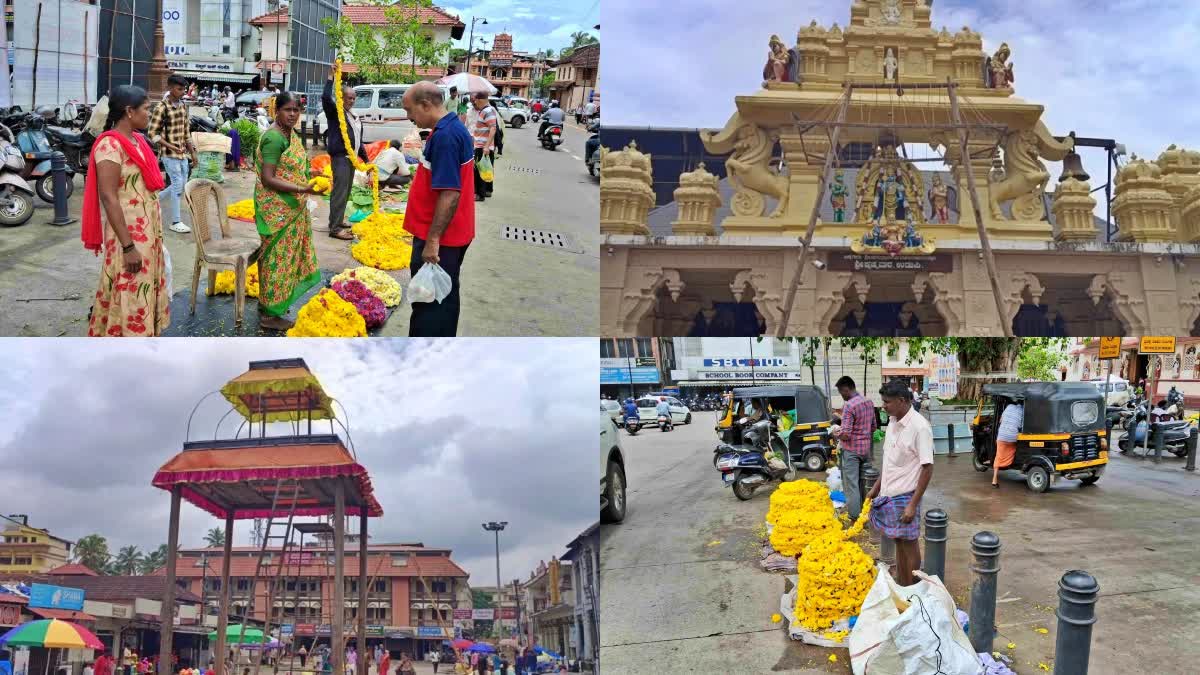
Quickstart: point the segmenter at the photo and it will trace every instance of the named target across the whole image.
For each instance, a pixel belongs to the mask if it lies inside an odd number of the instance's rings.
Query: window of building
[[[376,580],[373,585],[371,590],[375,593],[384,593],[388,592],[387,580]]]
[[[208,592],[220,592],[221,588],[221,578],[209,578],[204,580],[205,582],[205,590]]]
[[[600,340],[600,354],[601,358],[614,358],[617,356],[616,349],[616,340],[609,338]]]
[[[447,585],[445,580],[439,580],[432,582],[432,589],[434,593],[447,593]]]
[[[0,557],[0,565],[8,565],[12,564],[12,558],[10,557]]]
[[[404,567],[408,565],[408,553],[393,553],[391,556],[392,562],[392,566],[397,567]]]
[[[653,357],[653,353],[652,338],[636,338],[637,354],[638,357]]]
[[[249,591],[250,585],[250,580],[247,578],[238,578],[236,581],[236,585],[235,587],[237,591]]]
[[[633,351],[633,340],[629,338],[622,338],[617,339],[618,357],[625,358],[634,356]]]

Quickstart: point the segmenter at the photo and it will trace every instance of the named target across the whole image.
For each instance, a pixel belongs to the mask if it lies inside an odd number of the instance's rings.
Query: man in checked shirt
[[[841,442],[840,467],[848,514],[853,522],[859,517],[863,501],[861,478],[863,465],[871,461],[872,434],[875,424],[875,408],[871,401],[857,392],[854,380],[848,376],[844,376],[837,381],[836,386],[845,403],[842,409],[841,431],[838,437]]]
[[[180,203],[189,172],[189,158],[195,164],[196,154],[190,139],[189,127],[190,123],[189,107],[181,100],[188,86],[188,79],[173,73],[167,80],[168,88],[167,97],[152,110],[147,130],[148,137],[158,144],[158,151],[171,182],[162,194],[166,197],[164,201],[163,218],[168,224],[170,230],[180,233],[189,233],[191,229],[180,220]]]

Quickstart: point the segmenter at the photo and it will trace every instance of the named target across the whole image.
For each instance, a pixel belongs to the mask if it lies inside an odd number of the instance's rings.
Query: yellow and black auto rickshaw
[[[985,385],[977,413],[972,423],[974,468],[981,472],[991,470],[996,451],[996,438],[998,423],[1005,408],[1015,403],[1024,403],[1023,422],[1016,445],[1016,452],[1011,468],[1020,470],[1025,476],[1028,487],[1035,492],[1044,492],[1061,478],[1080,480],[1083,485],[1090,485],[1099,480],[1107,465],[1108,445],[1103,397],[1094,385],[1080,382],[993,383]]]
[[[821,471],[832,455],[834,444],[829,435],[831,420],[829,402],[822,389],[809,385],[770,385],[735,388],[725,404],[725,413],[715,428],[721,443],[737,446],[741,444],[743,431],[766,414],[772,419],[772,448],[785,451],[790,465],[811,471]],[[714,453],[714,464],[719,454]]]

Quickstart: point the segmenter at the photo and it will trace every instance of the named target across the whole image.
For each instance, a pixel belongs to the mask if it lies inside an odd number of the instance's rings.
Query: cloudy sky
[[[539,560],[562,554],[565,545],[598,518],[595,416],[597,357],[594,339],[323,340],[227,339],[96,341],[65,339],[0,339],[7,367],[0,372],[0,405],[7,423],[0,430],[0,492],[4,513],[28,513],[31,524],[72,540],[97,531],[107,537],[111,552],[127,544],[150,550],[166,541],[170,496],[150,484],[155,471],[181,448],[189,413],[200,398],[246,370],[249,360],[303,357],[328,391],[346,407],[358,459],[369,471],[386,516],[371,523],[373,542],[417,541],[453,549],[453,559],[471,573],[471,585],[495,584],[494,536],[481,528],[482,521],[505,520],[510,524],[501,535],[502,579],[526,578]],[[180,544],[198,547],[207,529],[221,525],[218,519],[184,502]],[[191,439],[212,437],[215,421],[230,408],[219,394],[203,402],[192,424]],[[249,521],[239,521],[235,545],[249,545]],[[222,426],[222,437],[232,437],[235,413]]]
[[[1047,107],[1043,118],[1056,135],[1075,129],[1078,135],[1116,139],[1141,156],[1155,157],[1172,142],[1194,149],[1200,144],[1196,123],[1200,102],[1200,61],[1195,50],[1200,29],[1200,3],[1193,0],[1107,0],[1086,9],[1076,0],[937,0],[933,5],[933,27],[947,26],[953,34],[965,24],[983,35],[985,50],[992,54],[1003,40],[1011,46],[1016,95]],[[815,19],[826,28],[836,21],[844,28],[848,23],[851,0],[758,0],[748,3],[707,0],[604,0],[603,14],[607,37],[603,54],[606,124],[720,129],[735,110],[733,97],[758,90],[771,34],[778,34],[790,45],[799,27]],[[1084,153],[1084,162],[1094,174],[1104,170],[1103,154]]]
[[[506,32],[513,36],[514,51],[534,52],[550,48],[556,51],[570,45],[570,35],[575,32],[586,32],[598,38],[600,34],[593,27],[600,22],[600,0],[573,0],[569,2],[557,2],[550,0],[480,0],[474,3],[461,0],[449,0],[434,3],[453,14],[457,14],[466,25],[463,39],[454,43],[454,47],[466,49],[471,32],[471,17],[483,17],[489,24],[476,23],[474,34],[477,48],[481,36],[485,41],[484,48],[490,48],[495,33]]]

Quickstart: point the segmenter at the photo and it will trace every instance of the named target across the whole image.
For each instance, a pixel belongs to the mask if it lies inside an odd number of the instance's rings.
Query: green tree
[[[1060,377],[1059,368],[1065,361],[1065,355],[1064,345],[1049,341],[1043,342],[1039,341],[1031,344],[1020,352],[1017,362],[1017,374],[1023,379],[1042,381],[1058,381]]]
[[[486,591],[476,588],[471,589],[473,609],[490,609],[494,607],[492,594]],[[476,637],[484,635],[491,635],[494,629],[494,621],[474,621],[475,629],[474,634]]]
[[[577,48],[592,44],[598,44],[600,40],[586,32],[575,32],[570,35],[571,44],[560,51],[560,58],[564,59],[569,57]]]
[[[210,547],[222,547],[225,542],[225,534],[222,529],[213,527],[207,532],[204,539],[206,545]]]
[[[143,560],[141,574],[148,575],[167,564],[167,545],[162,543],[158,548],[151,552],[146,554]]]
[[[422,19],[420,9],[433,7],[432,0],[401,0],[391,3],[380,0],[373,0],[373,4],[383,7],[387,23],[381,26],[351,23],[344,15],[337,21],[322,19],[329,46],[345,60],[359,65],[359,74],[369,83],[411,83],[422,79],[415,73],[418,66],[444,65],[451,49],[450,42],[437,42],[432,38],[433,18]]]
[[[141,570],[144,559],[142,554],[137,547],[132,545],[123,547],[119,550],[118,554],[109,567],[112,574],[125,575],[137,575]]]
[[[72,556],[73,561],[79,563],[100,574],[106,573],[111,556],[106,539],[98,534],[89,534],[79,539],[75,544]]]

